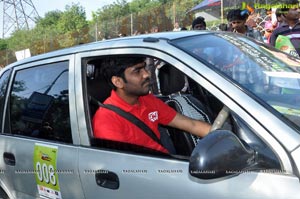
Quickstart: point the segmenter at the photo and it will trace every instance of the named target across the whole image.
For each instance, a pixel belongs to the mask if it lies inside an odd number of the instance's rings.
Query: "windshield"
[[[188,52],[201,61],[216,69],[226,76],[240,85],[244,89],[254,94],[257,98],[270,106],[275,111],[291,122],[296,125],[296,128],[300,129],[300,60],[274,49],[260,43],[255,42],[237,34],[216,33],[212,34],[202,35],[176,40],[171,43]]]

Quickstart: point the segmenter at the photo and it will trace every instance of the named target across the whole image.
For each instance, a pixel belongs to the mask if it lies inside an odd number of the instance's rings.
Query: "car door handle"
[[[6,152],[4,152],[3,157],[5,164],[13,166],[15,166],[16,162],[14,154]]]
[[[105,188],[112,189],[118,189],[119,187],[119,179],[117,175],[117,174],[114,173],[106,170],[98,170],[100,171],[96,172],[95,177],[97,185],[98,185]]]

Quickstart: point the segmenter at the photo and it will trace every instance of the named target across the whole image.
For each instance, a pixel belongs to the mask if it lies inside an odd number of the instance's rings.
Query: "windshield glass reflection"
[[[181,39],[174,41],[175,45],[191,54],[209,66],[215,68],[227,77],[239,84],[243,88],[255,94],[258,98],[271,106],[275,110],[290,121],[294,123],[300,130],[300,60],[265,45],[258,43],[236,34],[216,33],[217,34],[203,35]]]

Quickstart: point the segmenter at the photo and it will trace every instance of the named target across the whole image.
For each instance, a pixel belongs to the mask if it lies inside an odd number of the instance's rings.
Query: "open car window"
[[[225,105],[220,101],[211,93],[205,89],[198,83],[172,65],[163,60],[153,57],[144,57],[148,64],[147,67],[152,73],[150,78],[157,78],[151,82],[156,82],[155,85],[152,85],[151,92],[157,97],[173,108],[178,112],[192,118],[205,121],[212,124],[220,111]],[[231,131],[239,137],[241,141],[246,143],[250,146],[256,148],[260,154],[263,154],[268,163],[267,168],[280,169],[279,161],[273,152],[257,135],[254,129],[250,128],[246,122],[241,119],[238,115],[230,112],[229,116],[222,128]],[[102,103],[110,94],[111,89],[101,74],[101,69],[103,62],[103,57],[95,57],[84,61],[85,67],[84,73],[86,77],[84,81],[86,82],[86,95],[91,96]],[[178,129],[170,128],[166,126],[160,126],[161,130],[166,130],[167,134],[170,138],[175,148],[175,154],[185,158],[187,161],[193,150],[197,144],[200,138],[191,135]],[[96,139],[91,136],[91,141],[93,146],[98,148],[117,151],[127,153],[137,153],[141,155],[158,155],[162,157],[166,157],[165,155],[156,153],[141,146],[134,146],[124,143],[120,143],[113,141]],[[87,96],[89,119],[89,132],[93,136],[92,121],[95,112],[100,106],[89,101]]]

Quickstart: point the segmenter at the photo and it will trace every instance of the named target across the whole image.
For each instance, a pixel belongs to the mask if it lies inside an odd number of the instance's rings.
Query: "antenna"
[[[26,29],[28,30],[33,27],[36,21],[39,17],[38,13],[36,9],[31,0],[0,0],[0,2],[3,2],[3,27],[2,38],[4,38],[10,35],[13,31],[22,29]]]

